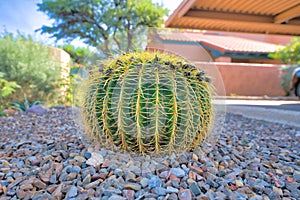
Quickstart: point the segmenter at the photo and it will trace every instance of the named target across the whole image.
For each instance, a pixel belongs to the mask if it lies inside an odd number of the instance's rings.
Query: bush
[[[10,95],[15,92],[16,87],[17,88],[21,88],[20,87],[16,82],[10,82],[2,78],[3,77],[3,73],[0,73],[0,103],[2,103],[2,98],[4,98]]]
[[[0,75],[0,116],[2,116],[6,114],[2,112],[5,107],[4,99],[9,96],[13,93],[15,92],[16,88],[20,88],[20,86],[15,82],[10,82],[2,78],[3,74],[1,72]]]
[[[294,37],[290,42],[290,43],[285,46],[285,47],[278,50],[277,52],[269,54],[270,57],[272,58],[281,60],[284,64],[300,64],[300,38],[298,37]]]
[[[280,69],[282,81],[281,83],[281,87],[285,92],[286,96],[289,96],[291,94],[290,87],[292,77],[293,73],[293,71],[299,66],[291,65],[287,65],[289,66],[285,66]]]
[[[290,95],[290,89],[289,85],[291,80],[293,70],[300,64],[300,38],[298,37],[294,37],[290,42],[290,43],[283,48],[274,53],[269,54],[269,57],[280,60],[285,64],[290,64],[287,66],[285,66],[281,68],[281,75],[282,81],[281,86],[287,95]]]
[[[50,47],[45,46],[41,43],[35,41],[29,36],[25,36],[19,33],[15,37],[12,33],[5,32],[0,35],[0,73],[3,73],[3,78],[8,81],[13,81],[22,87],[17,89],[15,93],[10,96],[10,98],[5,98],[6,102],[13,100],[22,101],[25,93],[30,101],[40,100],[46,100],[49,102],[54,102],[50,99],[56,99],[60,93],[58,88],[61,80],[61,67],[60,65],[53,55]]]

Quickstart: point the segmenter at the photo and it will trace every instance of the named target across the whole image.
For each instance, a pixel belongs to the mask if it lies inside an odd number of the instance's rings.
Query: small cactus
[[[104,69],[91,73],[82,109],[83,118],[86,129],[90,136],[103,145],[120,147],[122,149],[133,152],[148,153],[175,152],[192,149],[200,143],[207,137],[207,133],[212,120],[212,109],[210,79],[200,70],[193,65],[175,56],[163,53],[137,52],[122,55],[104,65]]]

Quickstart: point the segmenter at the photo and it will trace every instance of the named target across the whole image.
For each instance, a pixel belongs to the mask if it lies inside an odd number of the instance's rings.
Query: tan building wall
[[[263,95],[272,96],[282,96],[285,94],[280,85],[281,81],[280,74],[280,69],[281,65],[263,64],[239,63],[210,63],[205,68],[205,64],[202,64],[202,68],[206,69],[207,73],[213,77],[218,77],[213,79],[213,83],[217,89],[218,95],[224,94],[224,90],[222,88],[222,83],[223,81],[226,96],[236,95],[247,96],[265,96]],[[211,70],[207,69],[213,66],[214,64],[217,69],[219,74],[210,74]],[[221,82],[219,77],[223,80]]]
[[[70,64],[71,58],[69,54],[62,49],[59,48],[51,47],[53,55],[61,65],[62,69],[61,70],[61,77],[63,81],[61,83],[61,88],[58,89],[61,91],[62,96],[60,100],[61,102],[65,102],[66,98],[67,91],[69,87],[70,83],[69,75],[70,73]]]
[[[177,54],[196,64],[199,68],[204,69],[209,76],[211,76],[214,86],[216,89],[217,95],[224,96],[236,95],[249,96],[282,96],[286,93],[280,88],[281,81],[279,68],[283,65],[273,64],[266,64],[244,63],[231,63],[229,59],[225,57],[218,59],[219,62],[214,62],[207,52],[200,46],[165,44],[152,44],[148,44],[148,48],[156,48]]]

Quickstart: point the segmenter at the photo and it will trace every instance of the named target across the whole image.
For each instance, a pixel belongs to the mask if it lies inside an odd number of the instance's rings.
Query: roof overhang
[[[182,41],[170,40],[161,40],[160,42],[164,44],[186,45],[189,45],[200,46],[207,50],[209,50],[214,57],[217,58],[222,56],[227,57],[245,59],[270,59],[269,54],[270,53],[260,52],[241,52],[227,51],[217,46],[212,46],[208,44],[206,44],[202,42]]]
[[[215,58],[223,56],[227,57],[238,58],[256,58],[269,59],[268,55],[275,52],[284,46],[243,38],[233,36],[229,36],[217,34],[203,32],[197,31],[184,31],[169,29],[158,29],[153,31],[150,37],[150,39],[153,43],[164,44],[185,45],[200,46],[207,50],[209,50]]]
[[[289,35],[300,35],[300,0],[184,0],[167,20],[165,23],[165,27],[195,29],[242,32],[255,33],[280,34]]]

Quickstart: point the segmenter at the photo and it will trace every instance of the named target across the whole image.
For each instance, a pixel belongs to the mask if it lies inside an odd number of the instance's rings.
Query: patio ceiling
[[[279,34],[290,35],[300,35],[300,0],[184,0],[167,20],[165,23],[165,27],[196,29],[208,30],[229,31],[255,33]]]

